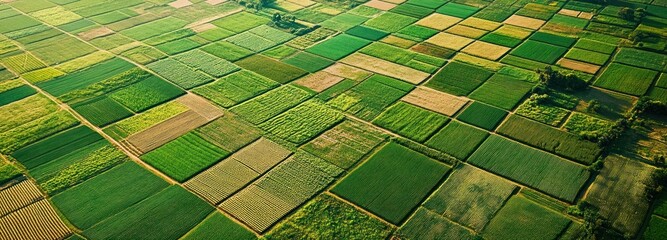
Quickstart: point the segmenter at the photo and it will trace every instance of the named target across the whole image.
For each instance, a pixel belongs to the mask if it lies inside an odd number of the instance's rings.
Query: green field
[[[419,142],[423,142],[442,126],[450,120],[447,117],[443,115],[423,109],[407,103],[402,102],[398,102],[376,118],[373,123],[379,126],[397,133],[411,139]]]
[[[582,166],[569,162],[554,155],[531,148],[495,135],[489,137],[480,147],[468,160],[472,164],[504,176],[540,190],[558,198],[570,201],[574,200],[584,183],[588,180],[590,173],[587,169]]]
[[[392,142],[386,145],[370,159],[333,188],[332,192],[367,209],[393,223],[397,224],[403,221],[416,205],[417,206],[450,168],[437,162],[425,156]],[[418,171],[419,175],[411,174]]]
[[[560,239],[663,239],[667,234],[667,182],[663,179],[667,146],[667,0],[562,1],[468,0],[279,0],[273,1],[175,0],[0,0],[0,239],[392,239]]]
[[[189,133],[178,138],[142,156],[142,159],[156,168],[178,181],[183,182],[199,172],[212,165],[230,153],[210,143],[193,133]]]

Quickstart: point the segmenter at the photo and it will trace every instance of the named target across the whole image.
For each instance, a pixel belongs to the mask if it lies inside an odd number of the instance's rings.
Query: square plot
[[[366,209],[395,224],[400,224],[415,207],[420,204],[450,168],[412,150],[393,142],[384,146],[384,147],[332,189],[334,193]]]
[[[553,211],[547,209],[520,195],[511,198],[492,220],[482,234],[489,239],[555,239],[570,223],[569,219]]]
[[[491,60],[498,60],[508,52],[510,48],[494,44],[484,42],[480,41],[476,41],[468,46],[461,51],[463,52],[472,55],[484,58]]]
[[[426,42],[437,45],[443,47],[455,50],[460,50],[466,46],[474,41],[474,39],[459,36],[447,33],[443,33],[441,32],[430,38]]]

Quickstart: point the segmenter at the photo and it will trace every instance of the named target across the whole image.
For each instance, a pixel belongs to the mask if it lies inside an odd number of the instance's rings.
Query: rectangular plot
[[[646,69],[634,67],[622,64],[619,64],[614,62],[609,65],[595,82],[593,85],[608,89],[637,96],[644,95],[648,90],[658,74],[658,72]]]
[[[270,119],[279,114],[295,106],[309,98],[312,94],[305,90],[289,85],[285,85],[264,94],[251,100],[237,106],[231,109],[232,112],[236,113],[250,122],[254,124],[258,124]]]
[[[329,105],[355,115],[356,116],[369,121],[376,117],[387,107],[404,96],[408,92],[413,89],[413,85],[396,79],[379,75],[374,75],[347,91],[341,94],[329,101]]]
[[[86,126],[79,126],[50,137],[16,151],[11,155],[28,168],[31,169],[69,153],[77,149],[88,145],[103,139],[103,137]]]
[[[37,86],[56,96],[61,96],[67,93],[78,89],[82,89],[99,82],[136,67],[136,66],[119,58],[114,58],[85,69],[49,81],[37,83]]]
[[[331,108],[320,101],[316,100],[311,100],[291,109],[282,114],[259,125],[264,130],[293,143],[302,144],[344,119],[344,115],[340,112]]]
[[[445,93],[425,87],[418,87],[400,100],[428,109],[448,116],[452,116],[458,112],[461,108],[467,104],[468,100],[464,98],[459,97]]]
[[[413,84],[418,84],[428,78],[430,74],[384,60],[363,54],[356,53],[341,60],[341,62],[348,64],[367,70],[406,81]]]
[[[255,55],[236,62],[236,64],[244,69],[252,71],[277,82],[285,84],[308,73],[304,70],[276,60],[266,57],[262,55]]]
[[[158,74],[162,76],[166,79],[186,89],[190,89],[203,84],[213,81],[212,78],[200,72],[193,69],[182,63],[172,59],[164,59],[146,66]]]
[[[397,133],[408,138],[418,142],[423,142],[443,125],[449,121],[449,119],[443,115],[420,108],[404,102],[398,102],[373,120],[373,124],[377,125],[384,128]]]
[[[151,127],[136,134],[132,135],[127,138],[127,141],[140,151],[145,153],[154,149],[198,127],[203,125],[208,122],[208,120],[192,110],[187,111]]]
[[[186,25],[188,23],[185,21],[177,18],[171,17],[163,18],[128,29],[121,31],[121,33],[136,40],[142,40],[165,33],[173,31],[178,29]]]
[[[205,86],[193,90],[193,92],[206,98],[223,107],[228,108],[279,86],[279,83],[252,72],[245,70],[241,70],[241,71],[234,73]]]
[[[522,117],[515,115],[511,115],[508,119],[498,130],[499,133],[525,143],[542,149],[574,160],[586,164],[590,164],[594,162],[601,151],[597,144],[581,139],[577,136]]]
[[[554,155],[531,148],[495,135],[491,135],[467,161],[480,167],[538,189],[555,197],[569,201],[573,201],[586,181],[588,180],[590,173],[585,167],[560,158]]]

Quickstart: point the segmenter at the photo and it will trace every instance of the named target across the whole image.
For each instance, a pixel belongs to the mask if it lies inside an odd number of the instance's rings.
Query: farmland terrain
[[[53,239],[560,239],[667,239],[667,0],[0,0],[0,240]]]

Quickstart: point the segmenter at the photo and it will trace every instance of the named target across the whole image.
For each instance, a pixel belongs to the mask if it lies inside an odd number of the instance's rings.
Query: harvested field
[[[42,200],[13,212],[0,218],[0,238],[5,239],[63,239],[70,235],[71,231],[61,220],[58,214],[49,203],[48,200]],[[21,226],[19,229],[15,226]]]
[[[456,35],[441,32],[430,38],[425,42],[454,50],[461,50],[466,46],[474,41],[474,39],[463,37]]]
[[[506,54],[510,49],[510,48],[480,41],[476,41],[463,49],[462,52],[472,55],[496,61]]]
[[[295,84],[303,86],[317,92],[321,92],[327,89],[345,79],[327,72],[322,71],[304,77],[296,81],[295,80]]]
[[[42,194],[35,184],[28,180],[24,180],[0,191],[0,200],[2,203],[0,206],[0,216],[4,216],[25,207],[34,203],[44,198]]]
[[[324,71],[344,78],[351,79],[356,81],[360,81],[372,75],[373,74],[369,72],[355,67],[344,64],[337,63],[323,70]]]
[[[188,110],[163,122],[159,123],[140,132],[132,135],[127,138],[127,141],[141,152],[145,153],[157,148],[162,145],[194,129],[207,123],[209,121],[204,117],[192,110]]]
[[[83,32],[79,33],[78,36],[85,40],[91,40],[100,37],[102,37],[110,35],[114,33],[114,31],[106,27],[100,27]]]
[[[422,26],[442,31],[454,25],[463,19],[460,18],[437,13],[433,13],[433,14],[421,19],[421,20],[417,21],[416,24]]]
[[[169,3],[169,6],[176,8],[181,8],[192,5],[193,3],[188,0],[179,0]]]
[[[186,106],[191,110],[195,112],[210,121],[215,119],[223,115],[223,111],[219,108],[211,104],[204,99],[198,96],[191,94],[187,94],[175,100]]]
[[[424,87],[418,87],[400,100],[419,106],[448,116],[452,116],[458,112],[461,108],[467,104],[468,99],[452,95],[435,90],[430,88]]]
[[[428,78],[429,74],[391,62],[366,55],[364,54],[356,53],[341,60],[341,62],[361,68],[370,71],[400,79],[413,84],[418,84]]]
[[[539,29],[545,22],[544,20],[543,20],[527,17],[517,15],[513,15],[504,21],[503,23],[516,26],[527,28],[535,30]]]
[[[381,10],[386,11],[387,11],[397,6],[396,5],[396,4],[386,2],[378,0],[372,0],[370,1],[365,3],[364,5],[367,6]]]
[[[592,64],[574,60],[568,59],[562,58],[564,59],[560,59],[557,63],[558,65],[569,69],[585,72],[585,73],[596,74],[599,70],[601,67],[597,65]]]

